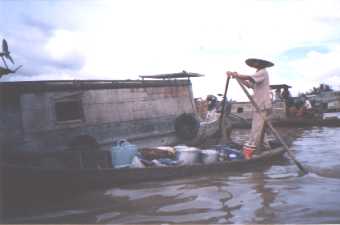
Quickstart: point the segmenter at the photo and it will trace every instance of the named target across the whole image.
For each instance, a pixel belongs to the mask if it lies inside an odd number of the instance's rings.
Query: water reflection
[[[217,218],[229,218],[231,214],[226,202],[232,198],[232,194],[226,189],[226,179],[221,180],[219,177],[204,177],[206,178],[187,179],[158,183],[150,183],[144,184],[133,190],[119,189],[113,189],[107,192],[111,197],[116,198],[116,196],[124,196],[128,198],[128,205],[129,217],[119,216],[112,221],[104,221],[114,223],[118,222],[131,223],[171,222],[176,221],[180,223],[192,222],[193,221],[203,223],[217,222]],[[133,211],[134,215],[130,216]]]
[[[274,201],[277,194],[272,188],[266,186],[265,177],[263,173],[254,173],[250,180],[254,182],[254,188],[259,195],[261,200],[261,207],[255,210],[255,221],[251,221],[254,223],[271,223],[275,222],[273,220],[275,215],[275,211],[271,206],[271,205]]]

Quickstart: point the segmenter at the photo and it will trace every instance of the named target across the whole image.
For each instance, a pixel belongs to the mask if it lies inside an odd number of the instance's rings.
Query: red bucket
[[[247,159],[247,160],[252,158],[253,153],[255,149],[256,148],[250,147],[245,145],[243,148],[243,154],[245,159]]]

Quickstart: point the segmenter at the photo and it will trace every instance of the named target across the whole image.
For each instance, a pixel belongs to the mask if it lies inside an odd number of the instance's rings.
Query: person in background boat
[[[208,95],[206,99],[206,100],[208,104],[208,110],[206,120],[209,121],[216,120],[219,116],[218,112],[217,114],[218,101],[217,97],[213,95]]]
[[[302,104],[297,113],[297,116],[300,117],[311,117],[313,113],[313,109],[312,105],[310,101],[306,95],[302,95]]]
[[[256,73],[252,76],[239,74],[236,72],[227,72],[228,76],[239,79],[247,88],[252,88],[254,92],[253,97],[254,101],[257,103],[261,110],[261,114],[263,114],[267,119],[270,115],[272,110],[272,104],[270,96],[269,76],[266,68],[270,67],[274,65],[273,63],[265,60],[252,58],[245,61],[247,65],[251,67],[256,69]],[[253,108],[253,115],[251,131],[248,142],[244,146],[243,150],[252,153],[255,149],[258,154],[264,149],[264,142],[265,129],[266,125],[260,114]]]
[[[312,105],[309,99],[306,97],[305,103],[304,106],[305,106],[307,111],[310,111],[312,109]]]
[[[213,95],[208,95],[206,99],[206,100],[208,104],[208,110],[210,111],[216,108],[217,106],[218,100],[217,102],[217,97]]]
[[[291,97],[291,95],[288,89],[288,87],[285,87],[281,94],[283,100],[284,100],[288,101]]]
[[[286,116],[288,117],[292,115],[295,115],[297,110],[295,106],[294,105],[294,101],[290,94],[289,89],[288,87],[284,87],[282,93],[281,92],[282,100],[285,102],[287,110],[286,111]]]
[[[274,99],[276,101],[280,101],[284,98],[282,98],[281,90],[282,89],[278,88],[275,90],[275,94]]]
[[[202,121],[206,119],[208,111],[208,105],[207,101],[202,99],[203,98],[195,98],[194,101],[195,101],[195,105],[197,112],[199,116]]]

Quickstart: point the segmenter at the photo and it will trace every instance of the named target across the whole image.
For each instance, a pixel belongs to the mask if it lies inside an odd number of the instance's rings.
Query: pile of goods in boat
[[[134,162],[138,162],[137,165],[141,163],[146,167],[161,166],[172,166],[177,165],[180,163],[179,162],[176,158],[176,151],[174,147],[166,146],[159,146],[161,147],[145,148],[138,149],[138,154],[135,155]],[[140,166],[136,166],[132,164],[133,167],[140,167]]]
[[[162,147],[146,148],[142,148],[138,150],[141,155],[143,159],[150,160],[167,158],[171,159],[175,159],[176,157],[176,151],[174,147],[166,146],[160,146]]]
[[[156,167],[188,165],[201,164],[211,164],[219,162],[237,160],[244,159],[242,154],[234,145],[217,145],[205,149],[201,149],[184,145],[179,145],[172,147],[168,146],[164,146],[148,148],[142,148],[138,149],[137,146],[129,143],[125,140],[122,140],[115,143],[112,148],[112,164],[113,168],[131,167],[135,168]]]

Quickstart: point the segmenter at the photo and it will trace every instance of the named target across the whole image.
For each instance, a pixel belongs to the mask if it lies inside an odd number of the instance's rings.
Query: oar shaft
[[[224,116],[225,110],[225,106],[227,93],[229,85],[230,79],[229,75],[226,82],[226,84],[225,89],[222,102],[222,108],[220,116],[219,127],[220,131],[221,130]]]
[[[239,84],[256,110],[260,115],[261,117],[265,122],[271,130],[276,138],[281,142],[291,160],[297,165],[299,169],[305,173],[307,173],[307,171],[295,158],[289,149],[288,145],[286,144],[280,135],[277,131],[273,126],[271,122],[262,114],[260,109],[259,107],[247,90],[244,86],[240,81],[239,79],[236,79]]]

